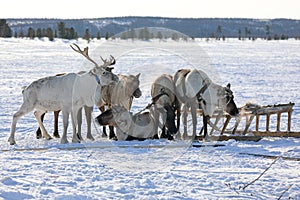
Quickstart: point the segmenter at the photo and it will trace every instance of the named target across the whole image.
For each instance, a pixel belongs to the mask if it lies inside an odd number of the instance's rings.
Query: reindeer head
[[[228,83],[226,87],[224,87],[225,92],[223,93],[225,93],[224,98],[225,102],[224,103],[225,107],[225,111],[229,114],[233,116],[235,116],[240,113],[239,112],[237,107],[233,99],[234,99],[234,97],[233,93],[230,88],[230,83]]]
[[[71,45],[70,45],[73,50],[81,54],[82,55],[95,65],[95,67],[94,68],[90,70],[90,73],[95,76],[97,82],[103,86],[103,85],[107,85],[118,81],[118,77],[110,71],[114,68],[108,67],[115,64],[115,60],[111,55],[111,57],[109,61],[105,60],[102,59],[104,63],[103,65],[99,66],[94,60],[89,57],[88,52],[88,47],[84,48],[84,50],[81,50],[78,45],[74,44],[72,44],[76,47],[74,47]]]
[[[129,75],[128,80],[129,80],[128,83],[129,87],[127,89],[128,94],[132,94],[133,97],[138,98],[142,95],[142,93],[139,87],[140,83],[139,79],[140,75],[140,73],[136,74],[138,75]]]
[[[201,96],[201,106],[206,116],[207,115],[212,116],[215,110],[219,108],[220,109],[224,111],[233,116],[237,115],[238,114],[238,110],[236,105],[233,99],[234,99],[233,93],[230,89],[230,84],[225,87],[223,87],[217,84],[213,83],[211,83]]]
[[[96,118],[96,123],[97,121],[99,125],[104,125],[102,126],[108,125],[120,128],[123,132],[127,132],[124,130],[128,130],[130,125],[132,121],[132,116],[130,112],[126,110],[123,106],[115,105],[113,105],[112,108],[107,110],[98,116]]]
[[[234,97],[233,93],[230,89],[230,83],[228,83],[228,85],[226,87],[218,86],[217,93],[217,97],[218,101],[217,103],[219,108],[223,110],[229,114],[233,116],[237,115],[238,113],[238,109],[233,99],[234,99]]]

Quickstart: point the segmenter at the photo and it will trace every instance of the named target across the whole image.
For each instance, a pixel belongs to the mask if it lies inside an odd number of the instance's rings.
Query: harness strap
[[[209,85],[210,84],[204,84],[204,85],[199,91],[196,96],[197,96],[198,99],[202,97],[201,96],[207,89]]]
[[[206,83],[207,82],[206,80],[208,79],[204,79],[202,82],[204,86],[202,87],[196,95],[196,96],[198,100],[198,101],[202,100],[202,97],[201,96],[206,90],[209,86],[210,84],[210,82]],[[191,72],[189,71],[185,72],[183,75],[184,79],[182,83],[183,83],[182,86],[183,92],[185,96],[186,94],[186,83],[185,85],[186,76]]]
[[[162,95],[170,96],[163,90],[161,90],[161,92],[159,94],[152,98],[152,102],[146,106],[146,109],[148,109],[158,101],[160,97],[164,96]]]
[[[196,96],[199,103],[201,103],[202,102],[205,106],[206,103],[204,99],[202,98],[202,94],[206,91],[210,84],[210,82],[208,83],[206,83],[206,79],[204,80],[203,81],[204,85],[203,86],[199,91]]]
[[[150,109],[152,105],[153,105],[157,102],[160,97],[164,95],[169,96],[164,90],[161,90],[161,92],[159,94],[152,98],[152,102],[148,104],[145,108],[138,112],[139,113],[140,113],[146,110],[146,109]]]
[[[95,76],[96,83],[97,82],[100,86],[100,79],[97,74],[96,74],[91,71],[90,70],[90,74]]]

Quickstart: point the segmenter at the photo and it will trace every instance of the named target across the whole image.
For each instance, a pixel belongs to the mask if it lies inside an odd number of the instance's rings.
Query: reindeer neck
[[[96,82],[100,85],[101,85],[99,76],[96,74],[91,70],[90,70],[89,74],[95,77]]]

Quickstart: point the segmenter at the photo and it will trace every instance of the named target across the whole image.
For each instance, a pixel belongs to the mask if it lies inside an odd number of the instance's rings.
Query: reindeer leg
[[[83,140],[81,133],[82,121],[82,109],[81,107],[78,111],[77,116],[77,123],[78,127],[77,136],[78,137],[80,141],[84,141]]]
[[[108,135],[106,131],[106,126],[103,126],[102,138],[103,137],[107,137]],[[102,114],[105,110],[105,107],[103,106],[99,107],[98,107]]]
[[[180,123],[181,109],[181,105],[177,99],[176,97],[175,104],[175,105],[177,109],[176,108],[177,122],[177,130],[179,131],[177,131],[179,134],[180,127]]]
[[[204,113],[203,118],[203,125],[204,135],[204,139],[207,135],[207,129],[208,115],[207,117]]]
[[[110,129],[109,135],[109,139],[115,139],[117,137],[114,131],[114,127],[113,126],[109,126],[109,131]]]
[[[103,133],[102,131],[102,137],[108,137],[108,135],[106,131],[106,126],[103,126],[103,131],[102,129]]]
[[[79,112],[80,108],[76,108],[74,105],[73,108],[71,112],[71,116],[72,122],[73,133],[72,142],[75,143],[80,143],[80,138],[78,136],[77,132],[76,128],[77,130],[77,126],[78,122],[77,119]]]
[[[36,138],[38,139],[42,138],[42,133],[40,127],[39,127],[36,132]],[[41,121],[43,122],[45,114],[45,113],[41,115]]]
[[[47,132],[45,128],[41,119],[41,115],[45,114],[45,111],[40,110],[36,110],[34,113],[35,116],[39,124],[40,128],[42,132],[42,136],[48,140],[52,139],[52,138]]]
[[[196,111],[197,107],[197,104],[193,103],[192,102],[191,109],[192,120],[193,126],[193,133],[192,137],[193,141],[196,135],[197,123],[197,115]]]
[[[185,140],[187,135],[187,106],[188,105],[184,104],[183,109],[183,116],[182,114],[183,121],[184,131],[182,135],[182,139]]]
[[[177,110],[177,129],[179,133],[180,125],[180,121],[181,111],[179,107]]]
[[[164,125],[161,129],[160,139],[161,138],[166,138],[166,134],[165,127]]]
[[[221,112],[219,112],[216,118],[211,130],[209,135],[212,135],[214,131],[215,128],[217,131],[217,125],[221,118],[223,113]]]
[[[181,114],[180,109],[177,109],[177,129],[179,132],[180,124],[180,116]]]
[[[53,136],[56,138],[60,138],[60,136],[58,132],[58,122],[59,114],[60,110],[56,111],[54,111],[54,129]]]
[[[85,111],[86,118],[87,124],[87,139],[89,139],[93,141],[95,140],[91,133],[91,124],[93,107],[88,107],[86,106],[84,107]]]
[[[63,117],[63,129],[64,127],[63,131],[63,135],[61,139],[61,143],[64,144],[68,143],[67,136],[67,131],[69,120],[69,111],[64,111],[63,109],[62,113]]]
[[[103,126],[103,131],[102,129],[103,132],[102,137],[108,137],[108,135],[106,131],[106,126]]]
[[[199,134],[200,136],[202,134],[203,130],[203,126],[202,126],[200,131]]]
[[[13,115],[13,119],[12,121],[10,137],[9,136],[8,143],[9,141],[10,145],[12,145],[16,144],[14,137],[15,135],[17,121],[23,116],[33,110],[35,108],[32,106],[28,106],[28,104],[24,104],[24,102],[21,107],[18,112],[17,112]]]
[[[162,133],[159,137],[159,130],[158,132],[159,128],[159,117],[160,113],[159,113],[156,105],[154,105],[154,112],[155,110],[154,114],[154,118],[153,116],[154,120],[154,128],[153,126],[154,130],[152,130],[156,133],[154,134],[157,135],[157,139],[158,139],[162,137]]]

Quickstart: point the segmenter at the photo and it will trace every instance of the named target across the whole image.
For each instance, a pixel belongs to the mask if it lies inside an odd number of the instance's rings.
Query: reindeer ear
[[[137,80],[138,78],[139,80],[140,74],[139,72],[136,76]]]
[[[94,73],[98,72],[97,71],[96,68],[98,67],[94,67],[91,71]]]
[[[230,89],[231,85],[229,82],[226,87],[229,89]]]

